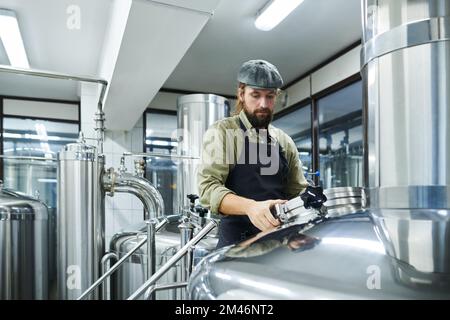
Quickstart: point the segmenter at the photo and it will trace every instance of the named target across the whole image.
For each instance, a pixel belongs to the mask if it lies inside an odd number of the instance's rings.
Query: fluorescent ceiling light
[[[272,0],[266,4],[264,8],[258,12],[257,18],[255,22],[255,26],[259,29],[264,31],[268,31],[272,29],[276,26],[292,12],[297,6],[301,4],[304,0]]]
[[[15,67],[24,68],[29,68],[29,65],[23,42],[20,31],[16,15],[14,11],[5,9],[0,9],[0,37],[6,52],[11,65]]]

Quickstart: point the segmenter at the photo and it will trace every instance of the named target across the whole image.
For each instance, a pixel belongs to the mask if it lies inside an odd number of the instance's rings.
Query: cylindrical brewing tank
[[[83,141],[67,145],[58,155],[58,178],[57,251],[58,260],[57,271],[58,295],[60,299],[77,299],[99,276],[101,259],[104,252],[104,194],[101,184],[101,178],[104,162],[103,157],[97,155],[96,147],[86,145]]]
[[[48,215],[47,208],[41,201],[4,189],[0,184],[0,300],[19,299],[32,300],[49,298],[49,260]]]
[[[178,155],[196,158],[200,158],[202,149],[202,144],[203,136],[206,131],[213,123],[230,115],[230,108],[228,100],[223,97],[211,94],[193,94],[184,96],[178,98],[177,105],[178,131]],[[197,176],[199,160],[184,159],[180,161],[177,183],[177,199],[180,213],[185,209],[189,207],[189,201],[185,196],[189,194],[198,194],[197,181]]]
[[[363,0],[363,38],[362,61],[365,88],[367,139],[366,166],[369,170],[366,178],[372,215],[385,244],[389,255],[412,266],[417,271],[436,275],[450,273],[450,256],[449,252],[450,234],[450,97],[450,0]]]
[[[147,258],[146,245],[144,245],[123,264],[111,277],[111,298],[114,300],[122,300],[128,298],[133,293],[148,279],[147,274]],[[156,234],[156,270],[166,263],[180,248],[180,234],[178,229],[179,221],[168,225]],[[119,259],[131,250],[135,245],[146,237],[146,226],[143,225],[140,231],[119,233],[113,236],[110,245],[110,252],[116,253]],[[217,244],[217,238],[210,237],[206,237],[195,246],[193,254],[193,265],[197,264],[202,258],[213,251]],[[181,281],[181,266],[178,261],[158,282],[158,284],[172,283]],[[170,289],[156,292],[156,299],[161,300],[176,300],[182,298],[181,289]]]

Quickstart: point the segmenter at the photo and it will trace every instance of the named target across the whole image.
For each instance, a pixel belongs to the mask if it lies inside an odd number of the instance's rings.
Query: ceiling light
[[[5,9],[0,9],[0,38],[2,42],[6,52],[11,65],[15,67],[24,68],[29,68],[29,65],[23,42],[20,31],[16,15],[14,11]]]
[[[297,6],[301,4],[304,0],[272,0],[266,4],[263,9],[258,12],[257,17],[255,22],[255,26],[259,29],[264,31],[268,31],[272,29],[276,26],[292,12]]]

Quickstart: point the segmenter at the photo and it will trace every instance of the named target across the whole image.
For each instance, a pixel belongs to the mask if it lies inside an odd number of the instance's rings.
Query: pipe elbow
[[[151,182],[144,178],[134,176],[128,173],[124,173],[118,174],[110,169],[105,174],[103,183],[104,189],[112,194],[116,192],[133,194],[140,199],[144,206],[146,213],[145,219],[158,218],[164,215],[164,202],[161,194]]]

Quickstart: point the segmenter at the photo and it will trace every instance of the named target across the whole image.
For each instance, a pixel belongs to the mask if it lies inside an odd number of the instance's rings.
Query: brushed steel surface
[[[269,233],[262,233],[249,240],[233,246],[226,247],[210,254],[195,268],[189,281],[188,290],[191,299],[231,299],[235,300],[256,299],[450,299],[450,277],[446,274],[420,272],[401,262],[387,254],[382,241],[378,237],[368,212],[329,219],[313,225],[298,224],[294,223]]]
[[[444,274],[450,272],[449,239],[450,208],[448,187],[450,183],[450,98],[450,47],[449,34],[450,2],[442,0],[363,0],[363,44],[362,55],[367,114],[367,161],[369,168],[366,184],[371,217],[389,255],[416,271]]]
[[[49,216],[47,207],[42,202],[7,189],[0,186],[0,300],[26,300],[49,299],[50,282],[49,267],[51,243],[49,241]]]
[[[97,155],[97,148],[80,143],[66,146],[58,155],[58,176],[57,251],[58,265],[57,272],[58,294],[59,299],[65,300],[78,298],[100,275],[100,262],[104,252],[104,193],[101,185],[104,163],[104,158]],[[93,297],[98,298],[97,292]]]

